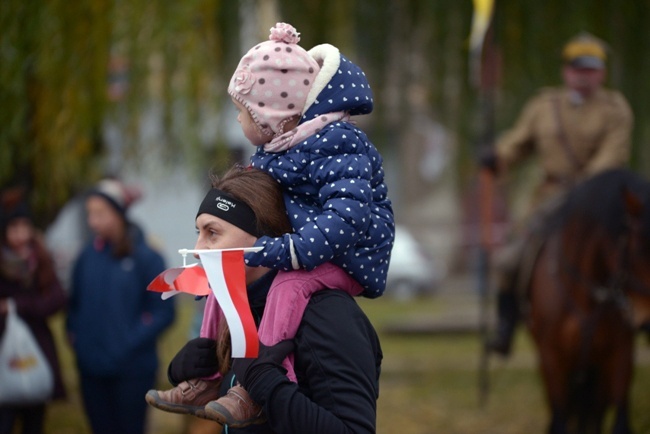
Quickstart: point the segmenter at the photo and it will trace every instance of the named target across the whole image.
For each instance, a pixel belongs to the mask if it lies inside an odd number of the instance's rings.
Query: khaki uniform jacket
[[[566,88],[547,88],[542,90],[527,103],[514,127],[503,135],[496,144],[496,152],[500,163],[506,169],[531,154],[538,154],[544,178],[538,187],[536,199],[532,202],[537,203],[567,189],[577,181],[607,169],[625,167],[628,162],[630,150],[630,136],[633,123],[633,114],[627,102],[620,92],[600,88],[591,98],[580,103],[572,102],[570,91]]]

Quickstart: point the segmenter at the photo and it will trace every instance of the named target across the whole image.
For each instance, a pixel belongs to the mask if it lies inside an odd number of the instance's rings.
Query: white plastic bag
[[[47,360],[27,325],[16,313],[15,304],[12,299],[7,299],[7,305],[8,311],[5,330],[0,340],[0,404],[28,404],[45,402],[53,393],[54,381],[52,371]]]

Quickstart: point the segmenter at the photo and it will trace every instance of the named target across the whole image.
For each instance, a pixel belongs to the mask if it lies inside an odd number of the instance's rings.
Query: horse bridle
[[[585,276],[570,262],[563,258],[563,252],[560,246],[559,238],[552,239],[553,245],[558,251],[555,257],[558,259],[556,272],[562,271],[577,282],[585,286],[597,304],[597,309],[589,313],[584,312],[572,303],[569,297],[570,304],[581,316],[580,322],[582,331],[580,345],[580,364],[584,365],[589,359],[590,344],[599,316],[604,312],[604,308],[611,302],[615,307],[621,311],[625,323],[633,330],[632,309],[624,290],[625,285],[630,280],[630,276],[625,267],[628,259],[626,253],[629,240],[627,236],[620,236],[617,241],[618,267],[608,284],[604,286]],[[559,273],[555,274],[557,285],[566,286],[559,278]]]
[[[650,297],[650,288],[634,276],[629,273],[630,255],[629,247],[630,241],[630,233],[627,231],[618,237],[616,244],[616,254],[618,258],[618,266],[607,285],[603,285],[585,276],[577,270],[575,266],[566,260],[560,260],[560,264],[563,264],[562,270],[579,282],[585,285],[590,291],[594,300],[600,304],[610,301],[619,307],[630,326],[633,327],[633,320],[632,309],[626,291],[633,291]],[[559,258],[562,253],[560,248],[560,253]]]

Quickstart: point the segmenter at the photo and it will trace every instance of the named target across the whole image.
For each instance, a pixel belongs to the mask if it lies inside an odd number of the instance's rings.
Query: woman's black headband
[[[234,225],[257,238],[261,236],[257,227],[257,219],[255,214],[251,208],[245,203],[218,189],[213,188],[207,194],[203,200],[198,210],[197,217],[201,214],[206,213],[217,217]]]

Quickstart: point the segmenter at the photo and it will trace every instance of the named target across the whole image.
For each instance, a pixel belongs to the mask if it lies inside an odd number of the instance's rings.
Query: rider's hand
[[[494,174],[497,174],[499,170],[498,167],[498,158],[496,154],[492,148],[486,148],[481,151],[479,155],[478,162],[479,166],[488,170]]]

